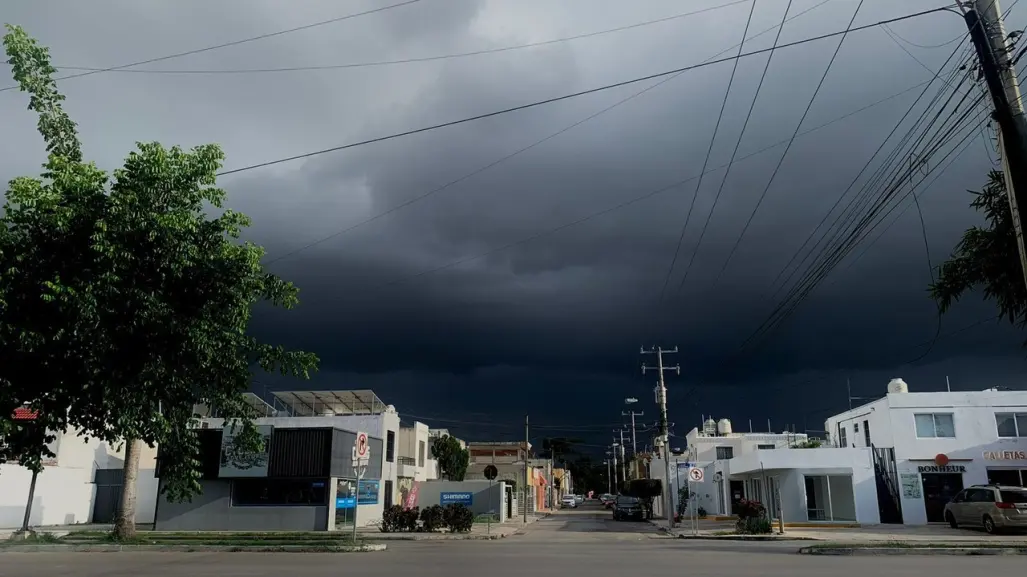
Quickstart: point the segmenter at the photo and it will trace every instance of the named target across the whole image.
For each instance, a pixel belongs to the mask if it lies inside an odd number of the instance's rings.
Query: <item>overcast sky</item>
[[[731,61],[487,119],[224,176],[230,206],[255,219],[248,237],[266,246],[271,269],[300,286],[302,305],[293,311],[260,311],[253,330],[267,340],[317,352],[324,363],[313,384],[263,379],[260,389],[373,389],[402,413],[474,438],[517,435],[526,412],[539,424],[537,435],[579,435],[596,444],[608,442],[626,396],[638,397],[643,421],[654,421],[653,375],[641,376],[639,346],[678,346],[682,375],[669,375],[671,421],[681,436],[705,414],[735,419],[737,429],[795,426],[818,430],[829,413],[846,408],[846,379],[857,396],[880,395],[890,377],[903,376],[914,390],[967,389],[1023,385],[1022,335],[988,320],[996,310],[978,298],[966,298],[937,325],[920,218],[909,197],[812,292],[785,323],[737,355],[738,349],[788,291],[776,291],[779,274],[921,92],[953,51],[967,46],[962,18],[942,12],[849,34],[724,275],[718,275],[765,188],[838,44],[840,36],[776,51],[726,182],[726,170],[768,55],[741,58],[709,160],[707,154],[732,70]],[[114,169],[139,140],[191,146],[214,141],[224,147],[231,170],[569,94],[735,54],[752,4],[728,0],[562,0],[422,0],[406,6],[198,54],[61,81],[68,110],[79,124],[88,158]],[[2,16],[49,46],[62,76],[204,48],[386,6],[400,0],[180,0],[176,2],[7,0]],[[932,265],[948,256],[963,230],[980,222],[965,190],[981,186],[996,157],[985,130],[964,129],[923,168],[937,177],[945,159],[954,161],[929,188],[918,189]],[[6,144],[0,178],[37,173],[45,153],[24,93],[0,91],[0,124]],[[780,44],[846,29],[859,0],[793,0]],[[864,0],[855,26],[942,6],[944,0]],[[756,0],[748,37],[778,25],[789,0]],[[948,87],[938,80],[877,159],[883,160],[934,95],[944,88],[981,91],[975,83]],[[703,178],[666,293],[660,297],[698,180],[703,163],[711,170]],[[746,43],[745,52],[771,47],[776,29]],[[1013,6],[1007,28],[1027,25],[1027,7]],[[882,162],[876,162],[838,207],[840,212]],[[723,180],[723,189],[698,251],[698,238]],[[307,70],[243,73],[239,70],[299,67]],[[655,23],[603,34],[592,33],[663,19]]]

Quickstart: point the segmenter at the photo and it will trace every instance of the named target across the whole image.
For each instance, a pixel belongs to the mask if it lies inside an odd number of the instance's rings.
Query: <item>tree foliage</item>
[[[434,439],[431,446],[431,454],[438,464],[440,476],[450,481],[463,481],[469,464],[469,451],[461,446],[457,439],[447,434]]]
[[[940,265],[935,283],[930,288],[931,295],[944,313],[965,294],[978,290],[996,304],[1000,316],[1020,328],[1027,326],[1027,290],[1025,286],[1004,178],[1000,171],[990,171],[986,186],[980,191],[968,191],[974,196],[971,206],[985,217],[987,225],[973,227],[965,231],[949,259]]]
[[[55,432],[73,429],[111,443],[136,439],[162,448],[162,482],[169,500],[187,500],[199,490],[196,437],[190,429],[195,402],[214,407],[230,419],[240,418],[246,432],[237,438],[242,445],[260,443],[240,396],[251,387],[254,367],[307,378],[318,362],[314,355],[263,343],[246,333],[252,309],[260,300],[289,309],[297,303],[297,287],[263,270],[261,247],[238,240],[249,218],[229,209],[216,216],[207,215],[206,206],[221,209],[226,194],[214,184],[225,155],[216,144],[187,149],[142,142],[111,175],[84,159],[76,125],[64,111],[47,50],[18,27],[7,26],[4,44],[15,80],[27,95],[48,153],[41,177],[19,177],[10,182],[0,228],[0,433],[18,427],[10,418],[15,408],[26,405],[39,412],[34,434],[13,437],[0,448],[0,462],[16,459],[38,472],[41,458],[54,456],[45,446]]]

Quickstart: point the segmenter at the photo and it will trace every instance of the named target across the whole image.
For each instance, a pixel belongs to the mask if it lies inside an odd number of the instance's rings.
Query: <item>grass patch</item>
[[[474,524],[486,524],[490,522],[494,524],[498,524],[500,522],[498,516],[499,515],[481,514],[476,516],[474,520]]]
[[[732,530],[724,530],[720,531],[716,531],[712,533],[712,535],[721,536],[735,535],[739,535],[740,534],[736,531]]]
[[[61,538],[49,533],[35,533],[25,537],[24,539],[10,539],[0,542],[0,546],[7,545],[7,546],[24,545],[57,544],[59,544],[63,542]]]

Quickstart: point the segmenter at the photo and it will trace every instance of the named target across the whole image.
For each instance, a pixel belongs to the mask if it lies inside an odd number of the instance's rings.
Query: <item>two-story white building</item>
[[[437,463],[432,456],[431,451],[432,437],[428,425],[416,421],[410,426],[401,426],[398,433],[398,455],[397,482],[394,498],[394,503],[405,503],[410,493],[419,483],[440,478]]]
[[[1024,486],[1027,482],[1027,391],[1006,391],[996,390],[949,392],[910,392],[906,383],[898,378],[888,384],[887,393],[883,398],[826,419],[825,427],[833,446],[870,450],[873,454],[882,522],[920,524],[943,521],[944,504],[966,486],[991,483]]]

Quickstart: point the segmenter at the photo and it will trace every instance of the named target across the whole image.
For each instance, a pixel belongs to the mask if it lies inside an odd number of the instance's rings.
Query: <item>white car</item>
[[[576,508],[578,504],[576,497],[573,495],[564,495],[561,500],[561,506],[565,507]]]

